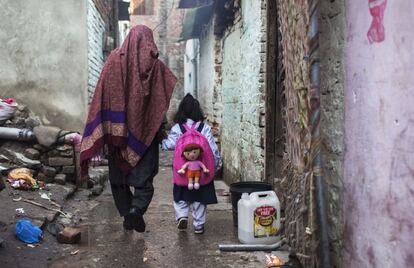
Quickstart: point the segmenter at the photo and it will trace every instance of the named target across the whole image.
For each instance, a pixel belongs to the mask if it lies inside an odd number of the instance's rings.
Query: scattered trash
[[[0,99],[0,124],[2,124],[7,120],[13,117],[17,109],[18,104],[17,103],[14,99]]]
[[[16,211],[18,214],[24,214],[25,212],[23,208],[17,208]]]
[[[22,241],[28,244],[32,244],[39,243],[41,238],[42,238],[43,233],[41,229],[28,220],[20,220],[16,222],[15,231],[16,236]]]
[[[54,236],[55,236],[59,235],[57,234],[64,230],[64,226],[62,224],[56,223],[49,223],[46,228],[48,232]]]
[[[66,227],[63,231],[59,232],[57,236],[58,243],[71,244],[79,243],[81,239],[81,233],[79,229],[70,227]]]
[[[44,199],[49,200],[50,202],[51,198],[50,200],[51,193],[39,193],[41,198]]]
[[[72,255],[77,255],[79,252],[79,250],[77,250],[70,253]]]
[[[311,235],[312,235],[312,230],[308,227],[306,227],[305,230],[306,234]]]
[[[143,262],[145,262],[149,259],[146,257],[145,257],[143,258]]]
[[[37,202],[22,198],[23,197],[18,197],[20,198],[11,199],[16,202],[17,202],[21,201],[32,204],[37,206],[48,210],[57,212],[61,214],[62,215],[67,218],[71,218],[73,216],[70,216],[62,211],[58,209],[50,208],[42,204],[38,203]]]
[[[16,168],[11,171],[8,175],[8,179],[7,179],[11,186],[12,187],[16,189],[20,189],[27,190],[40,188],[36,181],[33,177],[32,172],[30,169],[24,168]]]
[[[27,244],[27,246],[31,248],[34,248],[40,245],[38,244]]]
[[[279,267],[283,265],[284,265],[283,261],[278,257],[274,255],[266,255],[266,260],[267,258],[266,263],[268,268],[273,267]]]
[[[92,260],[97,263],[98,261],[99,263],[100,258],[93,258]]]

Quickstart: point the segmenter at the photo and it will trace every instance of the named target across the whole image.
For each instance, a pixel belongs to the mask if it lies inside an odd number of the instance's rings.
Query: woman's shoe
[[[128,214],[131,220],[131,223],[134,230],[141,233],[144,232],[145,232],[146,225],[141,212],[138,208],[134,207],[133,206],[130,210],[129,214]]]
[[[123,226],[125,230],[133,230],[133,227],[131,214],[126,214],[128,215],[124,216],[124,219]]]

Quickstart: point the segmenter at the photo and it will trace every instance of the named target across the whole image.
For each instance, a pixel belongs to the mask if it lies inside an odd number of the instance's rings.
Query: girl
[[[189,210],[191,205],[192,211],[194,231],[196,234],[200,234],[204,233],[204,225],[206,221],[206,206],[209,204],[213,204],[217,203],[217,199],[214,184],[214,180],[212,182],[206,185],[201,185],[197,191],[189,190],[187,186],[181,186],[174,184],[173,188],[174,206],[178,230],[185,230],[187,227]],[[162,150],[174,150],[178,138],[183,134],[180,127],[180,124],[187,124],[187,126],[191,128],[195,123],[197,129],[202,122],[204,121],[204,116],[199,103],[191,94],[187,94],[181,102],[174,119],[175,124],[172,128],[167,138],[162,141]],[[216,171],[220,165],[220,156],[219,151],[214,139],[210,126],[204,124],[201,134],[205,136],[208,141],[214,156]]]

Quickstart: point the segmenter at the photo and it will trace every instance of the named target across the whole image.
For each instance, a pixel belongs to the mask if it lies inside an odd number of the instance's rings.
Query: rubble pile
[[[81,235],[80,231],[77,227],[82,220],[81,215],[76,215],[77,210],[68,205],[69,198],[76,193],[81,193],[89,200],[91,196],[99,195],[103,192],[103,187],[108,178],[108,172],[107,161],[104,159],[90,168],[89,177],[86,181],[80,180],[79,154],[80,150],[81,137],[79,133],[63,130],[56,127],[43,125],[39,117],[34,114],[24,105],[19,105],[12,99],[0,100],[0,189],[7,188],[7,195],[2,195],[0,206],[4,211],[0,216],[0,223],[4,222],[7,226],[13,226],[12,230],[17,230],[18,224],[27,223],[28,228],[15,235],[22,241],[28,243],[24,238],[33,228],[46,231],[56,237],[57,241],[61,243],[79,243]],[[9,110],[2,110],[2,106]],[[4,241],[0,237],[0,244]],[[4,181],[8,182],[6,187]]]
[[[0,122],[0,170],[10,170],[13,168],[29,168],[32,172],[33,177],[38,181],[46,184],[53,183],[63,185],[67,183],[78,184],[79,180],[79,149],[74,141],[74,134],[80,136],[76,133],[62,130],[55,127],[43,126],[39,117],[34,114],[24,105],[18,105],[13,117],[7,120]],[[97,195],[101,193],[107,176],[105,168],[92,168],[91,174],[86,184],[82,186],[92,189],[92,194]],[[107,165],[106,160],[104,158],[99,165]]]

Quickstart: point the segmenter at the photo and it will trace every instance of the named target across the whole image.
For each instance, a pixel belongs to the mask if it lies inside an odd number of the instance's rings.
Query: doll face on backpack
[[[190,161],[194,161],[198,159],[202,152],[202,151],[201,147],[195,144],[192,144],[188,145],[184,148],[183,155],[184,158]]]

